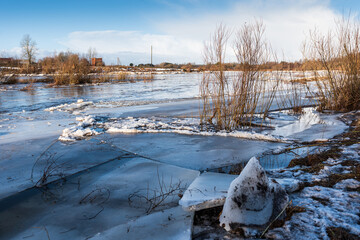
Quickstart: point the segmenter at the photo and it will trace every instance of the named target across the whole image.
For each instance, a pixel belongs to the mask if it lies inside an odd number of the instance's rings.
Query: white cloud
[[[283,52],[287,60],[296,60],[301,58],[301,54],[300,47],[308,31],[316,26],[321,29],[326,31],[334,26],[334,20],[340,17],[329,6],[329,1],[305,0],[300,1],[294,0],[257,0],[253,1],[246,1],[239,3],[234,3],[232,9],[224,13],[218,14],[213,14],[190,17],[158,24],[158,28],[167,34],[174,36],[191,36],[198,41],[207,40],[217,25],[222,22],[235,32],[243,23],[254,21],[254,19],[262,19],[266,27],[266,34],[267,38],[275,50],[280,54]]]
[[[256,18],[262,19],[266,27],[266,36],[274,48],[279,54],[284,53],[286,60],[296,60],[301,58],[300,48],[307,32],[316,26],[320,29],[326,30],[332,27],[335,19],[339,17],[329,6],[329,1],[309,0],[298,1],[294,0],[256,0],[252,1],[234,2],[231,9],[216,14],[212,13],[195,15],[184,15],[180,18],[154,23],[155,28],[163,34],[153,34],[136,31],[119,31],[115,30],[86,32],[82,31],[70,33],[67,38],[60,43],[73,51],[86,52],[89,47],[95,47],[100,55],[104,56],[108,63],[116,63],[116,56],[120,58],[123,64],[133,63],[150,62],[150,46],[153,45],[154,59],[155,63],[166,61],[182,63],[187,62],[202,62],[201,54],[203,46],[203,41],[208,39],[218,23],[222,22],[234,30],[246,22],[252,21]],[[235,59],[230,56],[227,60],[232,61]]]
[[[108,60],[113,61],[115,56],[122,58],[123,63],[127,64],[130,62],[140,63],[141,62],[150,62],[150,48],[153,47],[154,62],[158,63],[162,61],[170,61],[168,59],[179,62],[186,62],[197,60],[196,57],[198,50],[202,45],[201,43],[188,37],[178,37],[171,35],[162,35],[142,33],[137,31],[122,31],[110,30],[108,31],[74,32],[70,33],[65,41],[62,42],[63,45],[72,50],[82,52],[86,52],[91,47],[95,47],[99,55],[103,55],[107,56]]]

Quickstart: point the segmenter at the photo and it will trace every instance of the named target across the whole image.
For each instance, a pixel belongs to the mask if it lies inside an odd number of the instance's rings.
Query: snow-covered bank
[[[251,226],[244,231],[226,232],[219,226],[218,216],[222,208],[217,208],[202,210],[195,214],[195,224],[193,234],[193,239],[223,239],[228,238],[241,239],[245,234],[249,234],[256,238],[262,235],[268,239],[359,239],[360,233],[360,146],[359,142],[360,138],[359,132],[360,128],[360,114],[353,113],[343,115],[358,116],[353,121],[349,131],[332,139],[330,143],[322,143],[317,142],[318,146],[313,152],[304,158],[294,159],[291,163],[289,168],[267,170],[267,175],[286,187],[290,202],[284,211],[288,214],[285,219],[273,222],[266,227],[258,228]],[[212,183],[216,185],[216,179],[212,179]],[[224,185],[223,181],[217,184]],[[226,178],[218,178],[222,181]],[[204,197],[204,202],[208,200]]]
[[[290,177],[298,180],[304,183],[306,187],[301,191],[290,196],[295,206],[300,206],[305,208],[304,212],[294,214],[289,221],[286,221],[284,226],[272,229],[265,235],[270,238],[281,239],[292,239],[296,237],[298,239],[329,239],[329,228],[334,227],[343,229],[354,236],[360,236],[360,197],[359,190],[360,184],[359,180],[360,172],[360,156],[359,158],[360,147],[359,143],[354,145],[342,148],[342,153],[338,159],[328,159],[321,164],[325,165],[320,171],[313,173],[308,173],[302,170],[297,167],[283,171],[273,171],[272,175],[278,177]]]

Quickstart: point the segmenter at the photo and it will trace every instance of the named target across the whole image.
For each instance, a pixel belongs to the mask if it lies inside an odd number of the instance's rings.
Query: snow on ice
[[[52,112],[55,111],[65,112],[69,112],[71,113],[76,111],[79,110],[83,109],[88,106],[93,105],[93,102],[91,101],[84,102],[83,99],[78,99],[77,102],[68,104],[63,104],[56,106],[44,109],[44,111]]]
[[[222,206],[224,203],[230,183],[238,176],[218,173],[207,172],[202,174],[194,180],[185,192],[182,198],[178,203],[183,207],[185,211],[199,211],[199,210],[218,206]]]
[[[269,181],[264,170],[257,159],[253,156],[249,161],[239,176],[231,184],[226,199],[220,219],[220,225],[224,227],[227,231],[234,230],[240,227],[254,225],[261,226],[276,218],[286,206],[288,202],[288,197],[284,189],[275,181]]]

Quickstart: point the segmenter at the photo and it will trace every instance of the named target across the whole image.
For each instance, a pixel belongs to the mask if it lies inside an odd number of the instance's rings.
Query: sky
[[[261,19],[266,27],[266,38],[283,61],[292,61],[301,59],[301,45],[310,29],[316,27],[324,31],[334,27],[335,20],[350,14],[357,17],[360,10],[360,0],[354,0],[178,0],[101,0],[0,0],[0,56],[7,57],[21,57],[20,41],[25,34],[29,34],[32,39],[37,43],[38,52],[37,59],[63,51],[69,51],[85,54],[90,47],[96,49],[97,56],[103,58],[106,64],[116,64],[119,60],[121,64],[138,63],[150,63],[150,49],[153,45],[153,63],[157,64],[162,62],[185,63],[203,63],[202,53],[204,42],[208,40],[218,24],[222,23],[235,33],[237,29],[245,23],[252,22],[256,19]],[[228,49],[227,62],[235,61],[234,55],[231,49],[233,44],[230,38]]]

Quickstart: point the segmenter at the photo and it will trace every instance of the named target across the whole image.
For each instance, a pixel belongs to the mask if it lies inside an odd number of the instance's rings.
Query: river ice
[[[33,239],[46,238],[48,233],[51,239],[80,239],[89,237],[115,239],[119,235],[132,239],[145,235],[145,230],[150,232],[149,237],[159,238],[175,234],[181,239],[191,239],[192,215],[182,210],[177,204],[183,191],[197,178],[200,172],[244,163],[254,156],[260,157],[265,153],[279,152],[296,142],[328,139],[348,128],[335,114],[319,114],[311,108],[306,108],[303,115],[295,115],[285,111],[272,111],[264,123],[268,128],[240,129],[232,132],[218,131],[203,131],[199,126],[199,104],[198,84],[201,78],[201,74],[159,75],[154,81],[116,84],[88,85],[69,87],[46,88],[44,84],[36,84],[33,92],[19,91],[19,86],[10,86],[0,92],[0,185],[0,217],[8,220],[0,226],[0,239]],[[159,192],[159,186],[179,189],[154,211],[146,213],[150,198],[144,199],[151,190],[153,195]],[[301,178],[285,172],[281,178],[311,179],[315,176],[303,174]],[[340,182],[337,188],[357,184],[357,182]],[[48,184],[48,190],[32,187]],[[159,224],[170,232],[159,232]],[[278,166],[282,168],[288,164],[288,159]],[[279,237],[287,234],[277,232]],[[205,201],[199,197],[198,201]]]

